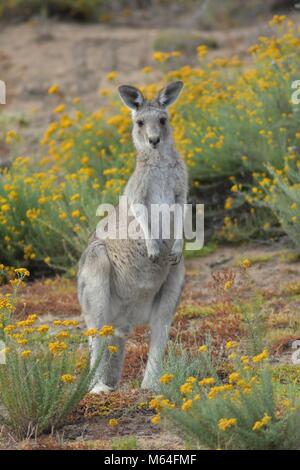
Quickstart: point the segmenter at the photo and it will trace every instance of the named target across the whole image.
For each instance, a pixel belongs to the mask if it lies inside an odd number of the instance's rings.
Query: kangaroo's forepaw
[[[182,255],[182,252],[174,252],[172,251],[169,256],[169,262],[173,265],[175,265],[179,263],[181,259]]]
[[[173,265],[177,264],[180,262],[183,252],[183,241],[180,239],[176,240],[175,241],[171,251],[168,258],[169,258],[169,262]]]
[[[90,391],[91,394],[110,393],[113,389],[112,388],[101,382],[96,383],[94,386]]]
[[[157,262],[159,257],[159,254],[148,254],[148,258],[153,262]]]
[[[156,240],[150,240],[147,245],[148,258],[153,262],[157,262],[159,258],[160,254],[160,250],[159,245]]]

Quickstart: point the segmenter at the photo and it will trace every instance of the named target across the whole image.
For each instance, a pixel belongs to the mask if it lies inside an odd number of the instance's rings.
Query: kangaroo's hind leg
[[[111,300],[110,280],[111,268],[110,261],[107,255],[105,245],[100,241],[93,241],[83,255],[80,264],[78,279],[78,293],[83,315],[88,328],[96,328],[98,331],[104,324],[108,325],[112,324],[110,312]],[[111,344],[117,346],[117,350],[114,354],[106,350],[104,351],[98,368],[95,375],[92,392],[97,393],[104,391],[108,391],[116,385],[120,374],[119,369],[121,368],[124,348],[124,338],[114,337],[111,340]],[[101,351],[101,340],[100,336],[90,337],[91,368],[93,367]]]
[[[168,340],[170,326],[178,304],[184,283],[184,265],[182,259],[180,263],[171,267],[169,275],[161,288],[154,301],[153,308],[150,320],[151,336],[149,354],[143,381],[141,386],[144,388],[152,389],[156,387],[157,382],[160,370],[160,366],[165,347]]]

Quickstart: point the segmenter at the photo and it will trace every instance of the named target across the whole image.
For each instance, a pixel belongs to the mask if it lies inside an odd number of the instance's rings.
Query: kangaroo
[[[143,212],[139,214],[132,208],[132,215],[138,222],[143,235],[140,239],[99,239],[96,232],[92,237],[87,248],[80,259],[78,275],[78,294],[83,316],[88,328],[100,328],[104,325],[113,325],[114,333],[109,342],[118,348],[116,353],[105,352],[97,371],[91,392],[98,393],[111,390],[117,387],[121,373],[126,339],[135,325],[150,324],[151,336],[148,359],[141,388],[155,389],[159,373],[159,367],[168,338],[170,326],[180,297],[184,282],[183,237],[176,229],[172,228],[172,236],[168,239],[151,237],[151,227],[148,219]],[[125,105],[131,109],[133,122],[132,137],[137,153],[135,170],[129,179],[124,191],[130,207],[139,204],[151,211],[151,204],[179,205],[183,210],[187,197],[187,173],[185,163],[176,151],[168,118],[167,108],[176,100],[183,86],[182,81],[175,81],[160,91],[155,99],[151,101],[146,100],[140,90],[134,87],[125,85],[119,87],[119,94]],[[100,338],[93,338],[90,342],[92,367],[100,351]],[[116,209],[120,211],[120,204]]]

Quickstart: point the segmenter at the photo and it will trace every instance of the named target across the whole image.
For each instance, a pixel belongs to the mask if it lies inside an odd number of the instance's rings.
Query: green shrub
[[[0,16],[9,17],[16,17],[22,19],[30,18],[31,16],[43,13],[56,16],[58,15],[75,18],[83,20],[90,20],[97,19],[97,17],[103,9],[109,8],[109,2],[106,0],[1,0],[0,5]]]
[[[101,350],[93,368],[89,368],[89,354],[87,350],[87,336],[97,335],[98,331],[87,330],[84,335],[78,328],[78,322],[71,320],[56,320],[50,325],[38,323],[38,315],[29,315],[26,319],[12,323],[10,318],[14,308],[16,290],[15,286],[14,295],[7,297],[0,297],[0,338],[5,347],[6,362],[0,364],[0,383],[1,423],[5,424],[19,436],[24,437],[47,432],[64,424],[66,418],[88,391],[93,381],[96,369],[107,346],[107,341],[103,337]],[[22,282],[27,274],[25,270],[20,270],[14,286]]]
[[[153,43],[154,50],[166,52],[179,51],[186,54],[190,54],[195,55],[195,50],[201,43],[212,49],[218,49],[218,44],[216,40],[210,38],[206,38],[200,33],[194,32],[190,33],[186,31],[178,30],[169,30],[167,31],[163,31],[158,34]]]
[[[300,177],[298,171],[298,155],[294,149],[286,159],[286,164],[282,170],[276,170],[276,168],[269,167],[269,173],[268,184],[263,186],[258,196],[259,199],[258,204],[267,206],[276,216],[281,226],[285,232],[298,248],[300,247],[300,220],[299,216],[300,200]],[[258,182],[261,186],[261,178]]]
[[[137,450],[138,448],[138,444],[136,436],[130,436],[126,437],[121,437],[112,439],[112,450]]]
[[[203,351],[199,355],[206,355],[206,360],[210,362],[211,373],[203,379],[201,368],[193,375],[187,378],[182,367],[184,362],[182,356],[173,356],[173,371],[179,370],[179,375],[185,376],[184,382],[178,381],[176,374],[169,373],[170,367],[166,367],[160,379],[160,395],[154,398],[150,403],[150,407],[155,408],[158,414],[152,419],[154,423],[159,422],[161,415],[172,422],[197,448],[246,450],[297,449],[300,444],[300,432],[299,423],[300,413],[299,388],[292,386],[284,393],[288,395],[283,399],[278,384],[273,381],[270,367],[261,363],[268,357],[266,350],[256,356],[239,356],[231,352],[229,361],[230,371],[225,377],[220,375],[214,363],[207,352]],[[235,346],[232,341],[226,344],[231,349]]]

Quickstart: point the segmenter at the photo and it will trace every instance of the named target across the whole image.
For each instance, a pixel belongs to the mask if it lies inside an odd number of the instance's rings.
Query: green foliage
[[[300,46],[299,33],[295,26],[276,17],[274,21],[281,29],[272,38],[263,38],[251,49],[252,59],[250,66],[236,58],[215,58],[209,64],[206,60],[206,48],[204,44],[197,49],[201,65],[193,68],[187,66],[165,73],[165,81],[180,79],[185,80],[185,89],[178,102],[170,112],[176,143],[188,166],[192,198],[205,201],[211,212],[210,222],[219,228],[223,220],[223,228],[218,230],[218,237],[232,242],[257,237],[271,237],[282,230],[278,225],[276,217],[293,240],[298,243],[298,219],[288,220],[290,216],[289,203],[299,201],[297,183],[285,189],[286,180],[278,180],[278,190],[274,188],[274,195],[278,194],[278,202],[261,200],[271,180],[267,173],[267,165],[271,165],[276,172],[282,172],[287,163],[286,158],[291,153],[297,170],[299,146],[298,119],[290,99],[290,84],[300,69],[299,59],[295,52],[295,46]],[[55,117],[42,140],[44,157],[37,163],[29,158],[17,158],[9,171],[3,171],[0,180],[0,236],[3,241],[0,248],[1,261],[14,266],[26,263],[36,269],[72,270],[84,248],[89,235],[97,225],[96,209],[101,202],[115,203],[134,167],[135,155],[130,137],[131,121],[128,111],[115,106],[114,100],[109,98],[108,107],[86,116],[79,103],[70,106],[62,102],[54,111]],[[155,60],[168,66],[168,53],[156,52]],[[161,85],[149,84],[144,90],[146,95],[152,96]],[[17,139],[12,130],[6,137],[8,143]],[[60,98],[61,94],[54,90],[50,92]],[[205,199],[207,190],[210,196]]]
[[[0,366],[0,399],[5,411],[4,415],[0,417],[1,421],[14,431],[19,436],[24,437],[50,431],[64,424],[66,418],[88,391],[95,373],[95,367],[90,371],[87,363],[79,372],[76,366],[78,359],[77,350],[67,351],[55,356],[49,351],[45,345],[36,343],[34,352],[28,357],[23,357],[19,348],[15,347],[8,340],[7,345],[10,351],[6,353],[6,364]],[[64,383],[62,378],[70,375],[75,383]]]
[[[238,309],[241,314],[241,319],[243,323],[246,335],[246,346],[248,354],[258,354],[263,348],[265,340],[266,328],[266,315],[264,308],[265,301],[261,292],[256,289],[251,297],[250,301],[243,301],[238,305]]]
[[[0,5],[0,16],[9,17],[14,15],[22,19],[25,19],[38,14],[45,13],[49,15],[58,15],[81,19],[82,20],[87,20],[96,19],[103,8],[108,8],[110,3],[106,0],[1,0]]]
[[[178,30],[168,30],[166,31],[161,31],[156,37],[154,41],[153,46],[154,50],[166,52],[179,51],[185,53],[194,54],[196,49],[199,44],[203,44],[207,46],[212,49],[218,48],[218,44],[216,40],[210,38],[206,38],[200,33],[194,32],[190,33],[186,31]]]
[[[112,450],[138,450],[138,444],[136,436],[127,436],[129,437],[125,437],[113,438],[112,440],[111,447],[112,445]]]
[[[173,400],[175,395],[178,399],[180,395],[179,390],[180,385],[185,382],[189,376],[196,376],[199,380],[208,375],[213,375],[215,378],[222,366],[221,357],[213,358],[211,349],[210,338],[207,338],[208,345],[208,351],[204,354],[196,354],[191,353],[185,349],[180,341],[170,342],[161,367],[161,375],[172,374],[174,377],[172,384],[174,392],[174,396],[172,395]],[[168,385],[160,384],[160,388],[164,395],[170,398],[168,391],[169,391]]]
[[[300,366],[295,365],[291,364],[284,364],[276,366],[272,370],[272,374],[275,380],[281,383],[292,384],[300,385]]]
[[[166,370],[173,370],[174,378],[160,385],[160,392],[164,396],[158,396],[151,402],[151,406],[172,422],[193,442],[195,447],[211,449],[224,449],[245,450],[298,449],[300,444],[300,429],[298,425],[300,414],[300,406],[297,389],[291,388],[288,392],[288,398],[283,400],[277,383],[273,381],[269,366],[260,365],[266,353],[250,358],[243,356],[231,362],[231,373],[225,377],[220,376],[216,367],[208,353],[203,352],[199,355],[206,355],[206,359],[210,364],[210,373],[206,380],[199,381],[199,376],[201,369],[196,370],[194,376],[187,377],[184,355],[177,356],[172,354],[172,369],[169,363]]]
[[[203,257],[215,252],[216,251],[218,247],[218,243],[215,241],[210,241],[206,244],[201,249],[197,250],[185,250],[184,254],[186,258]]]
[[[276,171],[276,168],[269,167],[270,178],[270,183],[264,187],[263,197],[261,203],[271,209],[276,216],[283,229],[299,249],[300,245],[300,237],[299,233],[300,225],[299,211],[300,205],[300,181],[298,160],[294,160],[299,157],[297,153],[292,152],[286,160],[286,167],[281,171]]]
[[[64,424],[65,420],[88,391],[92,384],[95,374],[107,345],[106,339],[101,338],[101,346],[99,355],[91,369],[89,364],[90,360],[87,350],[87,337],[77,327],[79,322],[71,320],[55,320],[51,326],[39,323],[37,315],[29,315],[26,319],[11,323],[11,317],[15,307],[18,286],[29,273],[25,269],[16,270],[17,278],[14,283],[14,290],[12,295],[0,298],[0,336],[2,353],[1,360],[5,352],[5,361],[0,363],[0,396],[1,410],[0,421],[11,429],[20,437],[26,437],[47,432]]]

